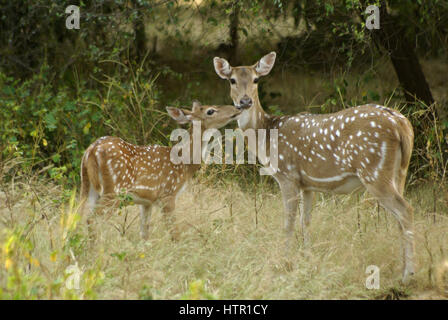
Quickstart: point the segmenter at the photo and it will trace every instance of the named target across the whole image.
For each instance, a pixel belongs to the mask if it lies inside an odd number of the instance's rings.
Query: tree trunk
[[[407,101],[413,103],[419,99],[427,105],[433,104],[434,100],[415,51],[408,38],[404,27],[400,26],[388,12],[385,1],[381,1],[380,14],[380,29],[372,30],[373,38],[383,47],[387,50],[401,86],[402,86]]]
[[[237,56],[237,52],[239,44],[239,37],[238,33],[239,21],[239,16],[240,6],[237,1],[232,2],[232,12],[229,17],[230,21],[229,34],[230,32],[230,44],[229,57],[233,64],[239,64],[238,58]]]
[[[137,62],[141,62],[144,58],[147,52],[147,41],[146,37],[144,21],[144,17],[142,13],[141,12],[142,8],[137,8],[137,15],[134,22],[135,43],[134,44],[135,55],[134,56]]]

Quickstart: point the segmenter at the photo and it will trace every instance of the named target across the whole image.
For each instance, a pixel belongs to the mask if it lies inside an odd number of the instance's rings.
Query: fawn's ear
[[[190,122],[191,120],[191,115],[187,114],[188,111],[173,107],[166,107],[166,109],[171,118],[172,118],[180,124],[184,124]]]
[[[232,71],[232,68],[227,60],[223,59],[224,58],[215,57],[213,60],[216,73],[223,79],[229,79],[230,76]]]
[[[258,75],[263,76],[267,75],[270,72],[274,65],[276,57],[276,53],[275,52],[271,52],[260,59],[255,65],[255,69],[258,74]]]

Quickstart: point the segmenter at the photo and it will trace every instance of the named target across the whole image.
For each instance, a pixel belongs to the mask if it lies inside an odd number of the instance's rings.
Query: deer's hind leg
[[[85,203],[85,207],[82,211],[87,211],[86,215],[87,215],[86,219],[89,238],[94,238],[93,220],[93,216],[95,213],[97,204],[100,198],[100,194],[95,189],[91,184],[88,193],[88,197]]]
[[[97,210],[97,205],[99,201],[100,197],[100,193],[95,189],[94,185],[86,179],[82,181],[81,192],[81,204],[80,211],[82,219],[86,218],[85,219],[87,226],[88,235],[89,239],[93,239],[94,237],[93,221],[94,215]]]
[[[311,191],[307,191],[303,190],[302,193],[302,200],[300,210],[300,221],[303,237],[304,245],[307,249],[308,248],[310,244],[309,233],[308,229],[311,221],[311,213],[313,201],[313,192]]]
[[[104,223],[103,219],[105,219],[118,208],[119,202],[116,194],[113,188],[113,185],[105,183],[101,183],[101,194],[97,191],[99,197],[96,202],[96,204],[92,210],[92,214],[90,214],[87,221],[89,232],[89,238],[94,242],[96,241],[97,231],[95,227],[96,224],[100,223],[100,224]],[[102,230],[102,228],[99,229]]]
[[[89,237],[92,235],[92,216],[100,196],[101,187],[99,184],[97,172],[98,171],[96,160],[89,156],[93,147],[91,145],[86,151],[82,159],[81,166],[81,180],[80,203],[80,211],[81,217],[86,219]]]
[[[391,213],[396,219],[398,221],[399,227],[402,233],[404,269],[403,270],[403,276],[402,280],[405,284],[409,282],[410,278],[415,272],[414,257],[415,253],[414,244],[413,215],[413,209],[403,197],[400,191],[394,185],[390,180],[386,185],[377,183],[366,184],[367,190],[375,196],[383,207]]]
[[[395,153],[394,174],[395,172],[394,180],[395,186],[398,192],[402,195],[404,194],[405,185],[408,168],[410,160],[410,155],[403,155],[401,151],[402,150],[397,150],[396,155]]]

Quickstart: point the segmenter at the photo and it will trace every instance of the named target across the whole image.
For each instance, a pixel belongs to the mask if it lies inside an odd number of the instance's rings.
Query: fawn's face
[[[263,57],[258,62],[251,66],[246,66],[232,67],[225,59],[217,57],[214,58],[214,65],[216,73],[223,79],[229,80],[231,90],[230,94],[234,104],[237,109],[248,109],[253,105],[255,101],[258,101],[258,85],[259,77],[269,74],[275,62],[276,54],[274,51]]]
[[[235,108],[231,105],[214,106],[216,105],[203,106],[199,102],[194,101],[192,110],[182,109],[170,107],[167,107],[167,110],[170,116],[180,124],[186,123],[194,121],[201,121],[203,129],[209,129],[213,128],[218,129],[224,126],[233,120],[237,120],[242,111]]]

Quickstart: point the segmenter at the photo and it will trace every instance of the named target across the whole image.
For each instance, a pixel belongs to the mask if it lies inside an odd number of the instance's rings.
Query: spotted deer
[[[165,218],[174,226],[174,218],[172,214],[177,196],[183,191],[187,183],[201,166],[192,162],[173,164],[170,156],[172,147],[156,145],[142,146],[131,144],[117,137],[106,136],[98,139],[87,148],[82,159],[81,168],[81,213],[87,209],[92,213],[98,203],[96,210],[101,212],[105,207],[114,207],[118,204],[117,195],[123,193],[130,195],[135,203],[140,205],[140,234],[143,239],[147,239],[152,205],[156,202],[160,201]],[[192,111],[171,107],[166,108],[169,115],[180,124],[201,121],[201,135],[205,130],[213,128],[218,129],[238,117],[241,112],[232,106],[203,106],[194,101]],[[172,235],[175,240],[178,235],[176,229],[172,227]],[[193,135],[190,134],[190,146],[193,142]],[[88,217],[87,221],[90,226],[91,221]]]
[[[341,194],[347,194],[359,189],[365,188],[395,217],[402,232],[404,269],[403,270],[403,282],[407,282],[414,273],[414,252],[413,209],[403,197],[406,176],[413,147],[413,129],[409,120],[397,111],[383,106],[370,104],[349,108],[330,114],[311,114],[303,113],[295,115],[277,116],[267,114],[260,105],[257,88],[260,77],[268,75],[273,67],[277,54],[271,51],[252,66],[232,67],[227,60],[218,57],[214,57],[214,68],[219,77],[230,82],[230,94],[236,109],[243,110],[237,124],[242,129],[278,129],[278,146],[274,145],[274,151],[278,152],[278,170],[273,176],[280,186],[285,210],[285,229],[289,243],[293,234],[299,195],[302,195],[300,221],[305,247],[309,242],[308,227],[310,223],[313,196],[313,192],[331,192]]]

